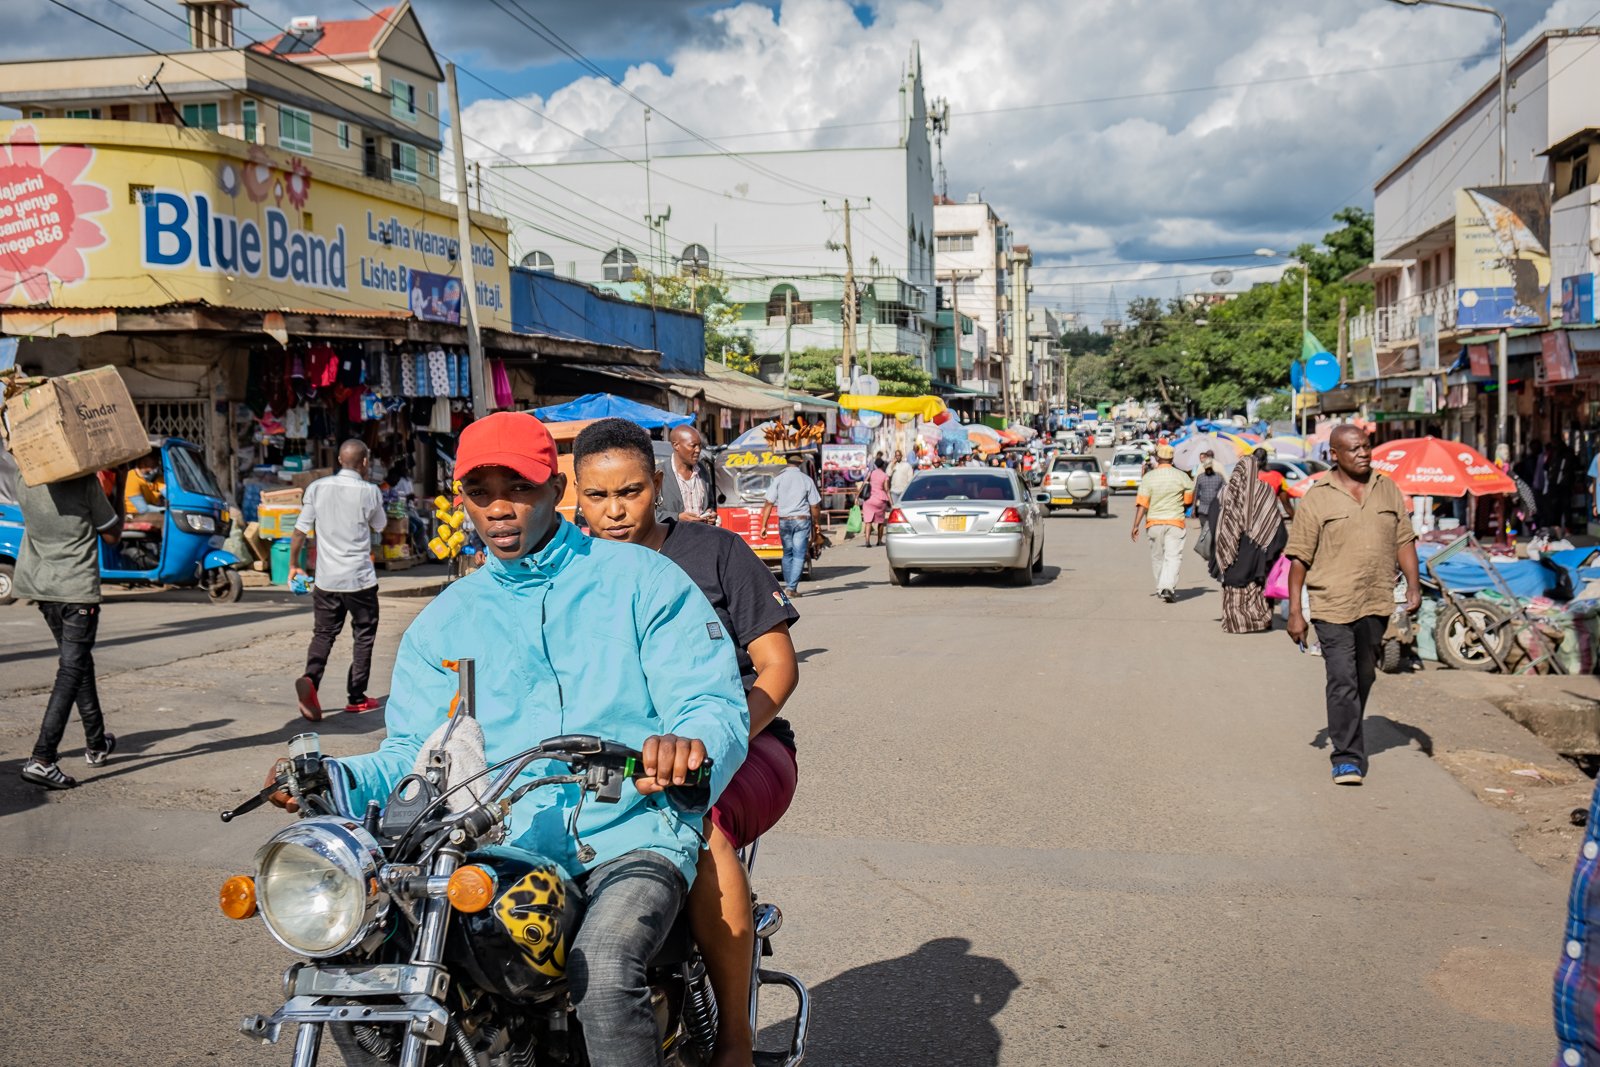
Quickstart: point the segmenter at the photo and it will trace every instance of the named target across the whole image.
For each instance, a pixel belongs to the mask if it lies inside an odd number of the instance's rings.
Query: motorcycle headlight
[[[256,854],[258,907],[270,933],[287,949],[314,958],[333,956],[349,950],[364,939],[387,914],[390,901],[377,876],[384,857],[375,839],[359,824],[335,815],[307,818],[275,835]]]
[[[198,534],[212,534],[216,532],[217,526],[216,518],[212,514],[199,512],[175,511],[172,516],[176,524],[191,532]]]

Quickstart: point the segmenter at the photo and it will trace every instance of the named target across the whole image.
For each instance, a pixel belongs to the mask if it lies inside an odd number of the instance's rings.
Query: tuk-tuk
[[[129,586],[204,587],[212,604],[236,603],[243,595],[243,581],[238,572],[244,565],[235,555],[219,548],[231,524],[225,497],[206,465],[198,446],[176,438],[152,439],[152,450],[161,454],[166,508],[140,516],[126,516],[121,541],[116,545],[98,545],[101,581]],[[12,574],[24,530],[20,508],[0,505],[0,605],[13,602]],[[123,509],[121,499],[111,501],[119,514]]]
[[[771,517],[765,537],[758,536],[756,529],[771,481],[790,464],[787,457],[798,452],[806,456],[805,473],[816,481],[820,467],[817,449],[811,448],[788,450],[754,446],[726,451],[715,459],[718,524],[739,536],[771,567],[781,567],[782,547],[778,532],[777,516]],[[811,579],[811,554],[809,554],[801,578]]]

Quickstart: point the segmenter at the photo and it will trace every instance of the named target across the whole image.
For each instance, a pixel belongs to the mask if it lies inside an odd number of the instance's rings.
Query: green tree
[[[871,374],[879,380],[881,394],[889,396],[917,396],[926,394],[931,386],[931,377],[914,357],[900,355],[874,354]],[[791,375],[797,387],[810,392],[823,393],[838,392],[834,371],[841,363],[842,350],[810,347],[792,355],[790,361]]]
[[[1308,242],[1295,249],[1295,257],[1310,267],[1313,281],[1327,285],[1341,282],[1352,272],[1372,262],[1374,247],[1374,215],[1361,207],[1346,207],[1333,214],[1334,221],[1342,223],[1341,227],[1324,235],[1323,249],[1319,250]]]
[[[1058,340],[1062,349],[1077,355],[1103,355],[1110,352],[1114,338],[1111,334],[1094,332],[1081,327],[1063,332]]]
[[[708,362],[724,363],[732,369],[752,374],[756,372],[758,364],[750,337],[734,329],[740,318],[743,305],[727,302],[724,275],[715,271],[703,271],[696,279],[680,274],[656,274],[639,268],[634,277],[639,286],[640,302],[654,306],[696,311],[705,321],[705,357]]]

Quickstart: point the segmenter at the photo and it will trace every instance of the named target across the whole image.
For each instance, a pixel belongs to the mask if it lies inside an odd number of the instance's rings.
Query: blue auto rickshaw
[[[231,521],[224,495],[206,465],[199,446],[176,438],[152,439],[152,451],[161,453],[166,505],[162,511],[127,517],[119,545],[100,544],[101,581],[129,586],[199,587],[205,589],[213,604],[236,603],[243,595],[242,561],[220,547]],[[20,508],[0,504],[0,605],[13,602],[12,572],[20,548],[23,526]],[[123,502],[113,501],[120,512]]]

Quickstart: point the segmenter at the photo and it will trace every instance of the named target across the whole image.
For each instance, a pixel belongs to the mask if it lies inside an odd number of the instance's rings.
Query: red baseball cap
[[[496,412],[469,424],[459,435],[455,471],[457,480],[479,467],[504,466],[540,485],[548,482],[557,470],[557,448],[545,425],[533,415],[520,412]]]

